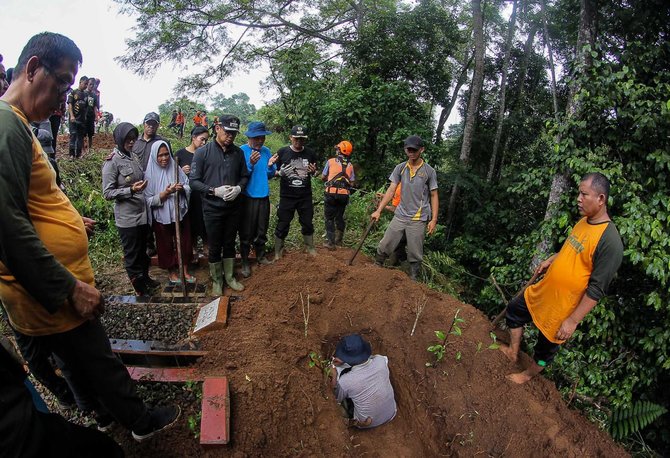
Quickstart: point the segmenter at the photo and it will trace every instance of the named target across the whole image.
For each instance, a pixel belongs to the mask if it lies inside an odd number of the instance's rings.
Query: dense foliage
[[[492,316],[505,305],[490,279],[492,275],[509,297],[530,277],[530,264],[539,241],[548,241],[557,250],[578,218],[574,198],[581,174],[599,170],[612,180],[610,211],[625,244],[624,261],[607,297],[591,312],[546,374],[575,402],[601,420],[613,409],[627,409],[640,400],[670,406],[666,387],[670,381],[670,89],[670,3],[660,0],[596,2],[592,0],[519,1],[513,40],[506,41],[509,9],[502,1],[482,2],[486,48],[483,89],[477,104],[475,130],[467,161],[459,160],[470,93],[467,82],[472,78],[473,32],[472,13],[462,2],[422,0],[412,3],[361,0],[349,2],[303,0],[281,4],[268,0],[253,2],[220,2],[217,7],[199,1],[187,8],[178,0],[155,2],[118,0],[127,10],[138,13],[144,27],[130,43],[131,52],[152,44],[163,49],[153,60],[188,58],[193,51],[189,43],[203,36],[217,37],[230,44],[222,61],[210,57],[185,84],[206,90],[244,61],[255,59],[271,68],[266,84],[279,95],[254,114],[284,136],[292,124],[301,123],[311,128],[310,141],[324,159],[340,139],[347,138],[355,144],[355,159],[365,191],[380,190],[393,164],[403,159],[401,140],[411,133],[432,140],[425,156],[439,171],[442,222],[451,185],[457,180],[460,191],[447,226],[438,226],[438,235],[427,239],[428,252],[424,262],[424,279],[469,301]],[[660,451],[670,449],[670,422],[665,414],[639,436]],[[364,193],[353,199],[348,216],[362,229],[373,198]],[[546,213],[556,174],[567,176],[568,191],[560,190],[555,208]],[[444,133],[442,128],[453,107],[461,118]],[[506,104],[501,106],[501,73],[506,69]],[[491,170],[493,144],[500,145]],[[373,249],[377,234],[372,235],[365,248]],[[555,91],[550,70],[556,70]]]

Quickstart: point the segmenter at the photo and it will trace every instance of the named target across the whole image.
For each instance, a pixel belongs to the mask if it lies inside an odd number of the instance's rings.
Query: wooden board
[[[176,382],[201,381],[202,377],[196,376],[194,369],[188,368],[155,368],[132,366],[128,366],[127,369],[132,379],[141,382]]]
[[[230,398],[229,387],[227,377],[206,377],[203,386],[203,393],[201,410],[202,414],[201,420],[200,439],[200,444],[205,445],[224,445],[229,443],[230,439]]]

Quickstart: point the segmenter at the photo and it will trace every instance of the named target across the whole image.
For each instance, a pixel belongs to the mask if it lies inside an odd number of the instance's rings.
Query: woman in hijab
[[[177,167],[173,159],[168,145],[165,141],[159,140],[152,145],[150,156],[145,175],[149,183],[144,191],[149,213],[149,219],[156,237],[156,244],[159,267],[168,270],[170,282],[177,283],[181,282],[178,270],[179,265],[176,248],[176,195],[180,192],[179,210],[181,250],[184,264],[184,276],[187,282],[194,283],[196,278],[187,273],[186,267],[191,260],[192,249],[189,219],[187,215],[188,209],[188,200],[191,193],[187,177],[181,168]],[[175,183],[175,170],[177,170],[179,178]]]
[[[114,130],[113,134],[116,146],[110,159],[105,162],[102,173],[104,199],[115,201],[114,209],[115,223],[119,233],[124,253],[124,265],[133,287],[138,295],[148,295],[161,285],[149,277],[149,270],[150,260],[146,253],[146,241],[149,228],[146,203],[143,191],[147,185],[141,165],[131,153],[133,145],[139,136],[138,130],[130,123],[122,122]]]
[[[195,151],[206,144],[209,138],[209,134],[207,128],[200,126],[195,126],[191,132],[191,144],[175,153],[178,164],[187,176],[190,174],[191,166]],[[207,241],[202,208],[202,199],[200,193],[191,193],[189,204],[189,215],[191,235],[191,239],[193,247],[197,247],[197,240],[199,236],[202,241],[203,248],[206,247]],[[198,263],[198,255],[194,255],[193,259],[196,264]]]

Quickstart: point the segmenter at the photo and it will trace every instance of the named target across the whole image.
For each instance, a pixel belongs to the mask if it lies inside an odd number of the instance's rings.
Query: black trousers
[[[61,122],[61,115],[53,115],[49,117],[49,118],[53,140],[52,141],[52,146],[55,153],[57,145],[57,139]]]
[[[327,233],[334,234],[335,230],[345,231],[345,226],[344,214],[349,201],[349,194],[341,194],[325,193],[324,198],[324,209],[325,225]]]
[[[313,235],[314,232],[313,219],[314,208],[313,210],[312,194],[298,197],[288,197],[280,196],[279,206],[277,211],[278,221],[275,231],[275,236],[283,240],[288,234],[291,222],[293,220],[294,214],[297,210],[299,222],[301,226],[301,233],[306,236]]]
[[[149,413],[142,400],[136,395],[134,383],[130,377],[126,368],[112,352],[109,340],[102,325],[97,318],[86,322],[74,329],[63,333],[41,336],[22,336],[28,340],[35,341],[35,345],[50,349],[62,362],[76,391],[81,387],[83,391],[89,391],[103,411],[108,413],[127,429],[137,429],[146,427],[149,417]]]
[[[133,283],[139,278],[147,276],[150,263],[150,260],[146,252],[147,240],[149,229],[149,225],[142,225],[138,226],[126,228],[116,227],[119,233],[124,254],[124,266],[130,279]]]
[[[39,412],[35,407],[30,393],[21,379],[5,374],[4,367],[0,367],[0,438],[0,453],[4,457],[65,457],[69,458],[82,457],[123,457],[124,453],[120,446],[104,433],[68,422],[59,415]]]
[[[269,197],[259,198],[254,198],[246,196],[244,198],[242,217],[239,230],[240,238],[240,251],[243,258],[248,257],[251,245],[253,244],[257,254],[261,251],[265,251],[265,246],[267,242],[267,233],[269,225],[270,209],[270,202]]]
[[[75,157],[80,157],[82,152],[83,144],[84,139],[86,135],[86,128],[85,123],[81,122],[72,122],[72,120],[69,124],[70,137],[69,146],[69,152],[70,156]]]
[[[224,258],[235,258],[235,239],[237,235],[239,220],[241,213],[241,203],[236,203],[235,205],[223,208],[215,209],[204,209],[204,220],[207,233],[209,250],[208,259],[209,263],[215,263],[219,262]]]
[[[506,319],[507,326],[511,329],[518,328],[533,321],[525,300],[523,293],[509,301],[507,306]],[[560,345],[548,340],[540,330],[538,333],[538,340],[534,348],[534,353],[533,357],[536,362],[543,367],[551,363],[555,357],[560,347]]]

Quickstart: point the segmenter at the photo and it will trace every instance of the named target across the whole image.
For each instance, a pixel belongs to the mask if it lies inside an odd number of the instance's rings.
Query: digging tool
[[[373,226],[374,226],[375,222],[376,221],[372,220],[364,232],[361,240],[356,250],[351,258],[348,263],[349,266],[351,266],[355,258],[361,249],[369,233]]]
[[[512,299],[516,298],[525,291],[526,288],[533,284],[540,274],[536,271],[532,276],[518,292],[514,295]],[[496,316],[492,322],[492,328],[495,328],[498,324],[504,317],[506,313],[507,309],[507,304],[504,309]],[[502,296],[506,303],[508,303],[504,295],[492,275],[491,277],[495,286]]]
[[[175,194],[175,233],[177,253],[178,265],[183,292],[185,298],[188,298],[188,286],[186,282],[181,242],[181,234],[180,211],[179,207],[180,205],[180,193],[178,190]],[[179,184],[179,166],[176,158],[173,158],[175,166],[175,184]]]

